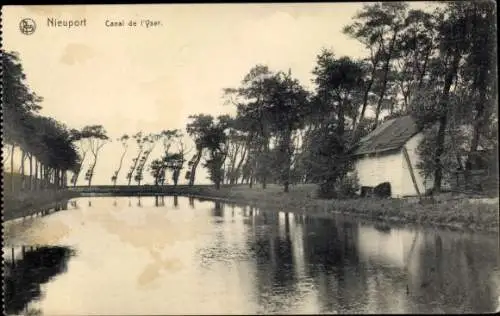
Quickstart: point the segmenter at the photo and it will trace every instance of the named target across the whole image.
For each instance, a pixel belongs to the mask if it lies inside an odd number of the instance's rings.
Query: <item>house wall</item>
[[[416,196],[417,194],[411,177],[410,170],[404,157],[402,150],[393,152],[380,154],[376,156],[366,156],[361,158],[356,161],[355,166],[361,186],[369,186],[373,187],[383,182],[387,182],[391,183],[391,192],[393,197]],[[421,194],[424,194],[426,190],[431,189],[433,183],[431,178],[425,179],[421,173],[417,166],[419,160],[417,152],[417,147],[423,138],[423,134],[419,133],[412,137],[405,145],[407,151],[412,165],[417,184]]]
[[[403,189],[401,181],[403,169],[402,167],[403,161],[403,157],[401,151],[397,151],[392,153],[386,154],[386,153],[375,156],[366,156],[359,159],[355,162],[355,167],[359,180],[360,185],[373,187],[383,182],[389,182],[391,185],[391,192],[393,197],[401,196]]]
[[[413,169],[417,184],[421,194],[424,194],[428,189],[432,188],[433,183],[432,178],[426,178],[421,174],[421,170],[416,167],[419,162],[419,158],[417,152],[417,148],[420,143],[424,137],[422,133],[418,133],[406,142],[405,147],[408,153],[412,167]],[[403,169],[401,181],[402,193],[403,196],[413,196],[417,195],[411,176],[410,171],[405,159],[402,167]]]

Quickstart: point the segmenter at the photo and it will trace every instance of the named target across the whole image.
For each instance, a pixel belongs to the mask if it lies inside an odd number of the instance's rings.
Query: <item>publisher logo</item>
[[[25,34],[26,35],[30,35],[34,33],[36,29],[36,24],[34,20],[30,18],[26,18],[21,20],[19,26],[21,33]]]

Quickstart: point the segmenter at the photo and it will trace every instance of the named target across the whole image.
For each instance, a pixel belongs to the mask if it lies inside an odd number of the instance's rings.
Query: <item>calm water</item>
[[[381,227],[331,218],[313,218],[281,212],[272,212],[180,197],[95,197],[74,199],[66,209],[46,216],[13,221],[5,224],[6,310],[13,314],[76,315],[179,314],[334,313],[441,313],[494,312],[499,307],[500,285],[498,236],[431,230],[416,230]]]

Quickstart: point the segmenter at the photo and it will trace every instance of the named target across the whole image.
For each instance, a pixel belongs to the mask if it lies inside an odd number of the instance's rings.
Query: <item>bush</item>
[[[357,196],[357,192],[359,191],[360,187],[359,183],[359,179],[356,172],[354,172],[343,177],[338,179],[334,182],[325,182],[320,185],[318,191],[318,197],[323,198],[351,198]]]
[[[391,197],[391,186],[389,182],[383,182],[376,186],[373,190],[374,195],[378,197],[385,198]]]
[[[360,188],[359,181],[359,179],[356,172],[354,172],[344,177],[339,181],[338,180],[337,189],[338,193],[343,197],[352,197],[356,196]]]

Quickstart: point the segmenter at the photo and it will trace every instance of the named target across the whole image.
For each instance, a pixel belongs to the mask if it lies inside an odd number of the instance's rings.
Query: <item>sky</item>
[[[72,128],[81,128],[86,125],[103,125],[111,139],[115,140],[123,134],[133,134],[139,131],[147,133],[176,128],[184,131],[189,115],[202,113],[216,115],[235,112],[231,105],[224,105],[223,89],[238,86],[245,75],[255,64],[266,64],[273,70],[289,70],[307,89],[312,89],[311,79],[316,57],[323,48],[332,49],[338,57],[345,55],[357,58],[367,56],[361,44],[343,34],[342,29],[362,7],[362,3],[315,3],[283,4],[191,4],[52,6],[2,6],[4,50],[18,52],[23,64],[29,86],[43,98],[41,114],[53,117]],[[94,184],[110,184],[110,179],[119,162],[122,151],[120,143],[114,140],[103,147],[95,169]],[[48,19],[86,21],[85,26],[75,27],[48,27]],[[30,18],[36,22],[36,31],[29,36],[20,32],[19,24],[23,18]],[[118,184],[126,184],[125,176],[136,149],[131,145],[125,157],[125,165],[119,176]],[[209,183],[206,171],[199,169],[196,183]],[[150,161],[161,156],[161,145],[151,154]],[[141,26],[141,20],[157,21],[156,25],[148,27]],[[124,21],[124,27],[105,26],[111,22]],[[412,7],[426,7],[426,2],[412,3]],[[154,183],[149,173],[145,178],[145,183]],[[128,26],[128,21],[136,21],[136,26]],[[188,147],[193,145],[186,135]],[[90,160],[84,162],[84,172]],[[78,184],[84,184],[83,174]]]

